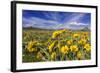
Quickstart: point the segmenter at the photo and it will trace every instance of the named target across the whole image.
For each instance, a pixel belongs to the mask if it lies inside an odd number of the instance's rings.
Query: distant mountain
[[[45,26],[39,27],[35,26],[37,27],[33,26],[35,27],[31,26],[26,26],[28,27],[22,27],[25,29],[40,29],[53,30],[60,30],[64,29],[75,30],[79,30],[84,28],[85,27],[81,27],[81,28],[76,26],[72,27],[74,26],[65,27],[67,26],[54,27],[53,26],[51,27],[47,26],[43,27]]]
[[[81,31],[89,31],[91,30],[87,27],[83,27],[85,28],[81,29]]]
[[[30,27],[23,27],[23,29],[28,29],[41,30],[62,30],[63,29],[76,31],[78,30],[85,31],[90,31],[90,28],[86,27],[84,27],[80,29],[76,29],[68,28],[64,28],[52,29],[48,28],[50,29],[46,28],[42,28],[29,26]]]
[[[44,28],[32,27],[24,27],[22,28],[27,30],[28,29],[40,30],[55,30],[53,29],[48,29]]]

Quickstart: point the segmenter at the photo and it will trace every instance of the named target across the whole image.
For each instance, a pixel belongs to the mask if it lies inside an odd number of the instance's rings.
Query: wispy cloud
[[[31,27],[29,26],[33,27],[44,28],[51,29],[49,28],[54,29],[55,29],[55,25],[56,27],[58,23],[59,24],[58,22],[51,20],[47,20],[35,17],[25,18],[23,16],[23,23],[24,21],[23,27]]]
[[[58,28],[69,28],[69,29],[83,29],[84,27],[87,27],[88,24],[82,23],[80,21],[81,18],[85,16],[85,14],[75,14],[75,13],[71,14],[69,17],[67,17],[64,19],[64,23],[57,26]],[[69,18],[69,19],[68,19]]]

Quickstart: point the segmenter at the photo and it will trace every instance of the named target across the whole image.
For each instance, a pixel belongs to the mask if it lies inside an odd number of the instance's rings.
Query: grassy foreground
[[[91,59],[91,44],[90,31],[84,31],[80,30],[74,31],[65,29],[59,30],[54,30],[32,29],[23,29],[23,34],[21,35],[23,35],[22,39],[23,37],[22,44],[23,45],[22,48],[23,48],[22,53],[22,61],[27,63],[28,62],[37,62],[56,61],[60,61],[77,60],[87,60]]]

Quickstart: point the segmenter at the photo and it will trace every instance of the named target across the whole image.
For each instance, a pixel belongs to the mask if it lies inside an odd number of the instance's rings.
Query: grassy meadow
[[[22,37],[23,38],[22,43],[23,46],[21,47],[23,48],[22,53],[22,61],[27,63],[28,62],[38,62],[55,61],[61,61],[78,60],[87,60],[91,59],[91,44],[90,31],[84,30],[86,31],[82,30],[69,30],[65,29],[55,30],[39,29],[27,28],[23,28],[23,32]]]

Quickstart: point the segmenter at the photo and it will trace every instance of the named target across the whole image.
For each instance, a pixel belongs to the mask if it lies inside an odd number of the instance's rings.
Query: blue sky
[[[91,20],[91,14],[90,13],[86,13],[72,12],[66,12],[52,11],[42,11],[28,10],[23,10],[22,15],[23,16],[22,19],[23,27],[34,27],[38,28],[53,29],[60,29],[64,28],[71,29],[84,29],[82,28],[86,27],[90,28]]]

